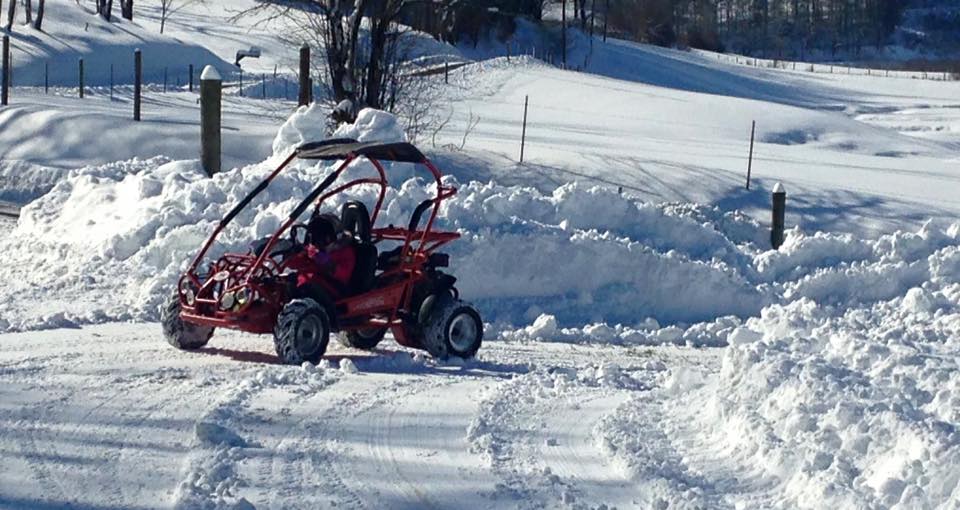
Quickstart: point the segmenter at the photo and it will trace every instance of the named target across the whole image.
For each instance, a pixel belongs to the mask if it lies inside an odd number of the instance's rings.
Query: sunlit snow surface
[[[227,97],[227,171],[207,180],[196,164],[196,105],[188,92],[150,95],[150,121],[132,126],[123,87],[112,102],[101,87],[81,103],[67,91],[14,90],[15,106],[0,112],[0,200],[27,201],[18,224],[0,220],[0,495],[3,508],[618,508],[952,508],[960,504],[960,378],[956,363],[960,333],[960,232],[957,195],[957,84],[908,79],[818,74],[744,67],[711,54],[674,51],[615,41],[593,45],[571,30],[571,62],[588,72],[563,71],[522,56],[483,61],[454,71],[433,112],[451,122],[417,141],[447,172],[460,193],[441,210],[439,225],[463,234],[449,250],[462,295],[477,304],[488,324],[478,359],[437,361],[387,340],[370,354],[332,344],[320,366],[279,367],[269,338],[218,331],[207,348],[188,354],[165,345],[153,319],[185,264],[223,215],[296,145],[325,135],[323,107],[294,111],[289,103]],[[323,164],[299,163],[236,220],[213,253],[246,249],[250,240],[271,233],[299,200],[331,170]],[[404,165],[393,165],[382,221],[405,224],[416,205],[432,194],[431,183]],[[197,43],[228,56],[238,29],[265,48],[264,66],[296,62],[268,33],[239,26],[212,27]],[[403,139],[402,124],[370,110],[338,135],[388,141]],[[789,193],[786,244],[769,251],[769,192],[779,181]],[[749,127],[757,120],[752,190],[744,190]],[[517,165],[523,103],[530,96],[525,165]],[[205,16],[189,9],[169,30],[179,35]],[[474,52],[446,48],[479,58],[503,49],[482,45]],[[353,198],[371,201],[374,190],[360,190],[329,205]],[[149,13],[141,26],[119,25],[134,32],[155,29]],[[140,42],[160,48],[166,39],[151,35]],[[129,144],[97,145],[99,134]],[[523,26],[514,41],[537,41]],[[104,84],[103,71],[91,66],[91,80]],[[64,41],[85,40],[76,29]]]

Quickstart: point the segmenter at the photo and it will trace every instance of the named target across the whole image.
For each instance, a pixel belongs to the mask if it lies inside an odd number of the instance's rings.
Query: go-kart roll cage
[[[205,283],[196,271],[223,229],[295,159],[341,161],[336,170],[328,176],[301,201],[257,255],[224,255],[242,260],[245,271],[228,290],[249,286],[258,287],[251,280],[263,273],[262,268],[269,274],[278,269],[270,254],[279,239],[292,227],[311,204],[315,203],[314,212],[330,197],[356,186],[371,184],[380,186],[376,204],[370,218],[370,225],[374,226],[382,208],[388,183],[385,169],[381,161],[407,162],[425,166],[435,179],[438,194],[433,198],[425,201],[416,209],[409,228],[389,227],[371,229],[371,241],[392,240],[403,242],[399,264],[383,274],[387,275],[408,273],[405,282],[411,282],[421,275],[423,265],[437,248],[460,237],[457,232],[434,232],[433,227],[442,201],[456,194],[456,188],[443,185],[441,172],[417,149],[409,143],[361,143],[351,139],[333,139],[301,145],[261,182],[223,218],[192,262],[185,275],[196,289],[201,289]],[[183,314],[185,319],[213,326],[240,327],[246,322],[228,311],[218,310],[217,300],[201,299],[197,296],[196,304],[212,305],[215,317],[201,313],[193,306]],[[353,162],[362,158],[367,159],[376,169],[378,176],[354,179],[327,191]],[[395,325],[399,306],[394,305],[390,312],[383,326]],[[419,229],[420,218],[429,206],[431,210],[424,230]],[[397,305],[409,304],[410,292],[404,292],[405,300]],[[213,271],[203,279],[216,278]]]

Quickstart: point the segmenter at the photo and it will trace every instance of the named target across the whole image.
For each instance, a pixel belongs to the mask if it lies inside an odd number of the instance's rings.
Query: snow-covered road
[[[693,365],[715,367],[719,351],[670,348],[635,348],[531,342],[488,342],[477,361],[441,364],[388,342],[374,354],[333,347],[321,366],[303,368],[276,365],[269,338],[220,332],[210,347],[194,354],[177,351],[164,344],[157,324],[118,324],[0,336],[0,418],[3,422],[0,507],[9,508],[110,508],[201,507],[248,502],[260,508],[437,508],[633,506],[650,498],[594,437],[597,425],[630,399],[659,385],[670,372]]]

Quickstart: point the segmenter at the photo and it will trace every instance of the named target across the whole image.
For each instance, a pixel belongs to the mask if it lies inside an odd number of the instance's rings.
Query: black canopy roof
[[[301,145],[297,150],[297,156],[302,159],[337,160],[346,158],[351,154],[358,156],[365,156],[376,160],[416,163],[421,163],[427,158],[413,145],[405,142],[393,143],[369,142],[362,143],[352,139],[331,139],[318,142],[311,142]]]

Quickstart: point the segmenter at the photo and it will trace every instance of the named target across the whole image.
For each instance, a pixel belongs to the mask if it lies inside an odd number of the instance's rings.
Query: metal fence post
[[[208,65],[204,68],[200,82],[201,120],[201,161],[203,169],[210,177],[221,170],[221,113],[222,91],[222,77],[213,66]]]
[[[754,145],[755,128],[756,124],[755,119],[752,123],[750,144],[750,148],[748,160],[748,168],[746,184],[746,189],[749,190],[752,170],[752,160]]]
[[[527,120],[528,102],[529,97],[528,94],[525,98],[522,131],[521,145],[520,158],[519,162],[523,164],[525,145],[525,136]]]

